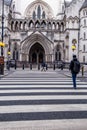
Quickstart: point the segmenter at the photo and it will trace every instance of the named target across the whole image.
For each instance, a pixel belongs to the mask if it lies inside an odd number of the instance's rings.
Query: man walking
[[[80,62],[77,60],[76,55],[73,55],[73,59],[70,64],[70,68],[69,68],[71,71],[72,75],[73,85],[74,89],[76,89],[76,77],[77,75],[80,71]]]
[[[42,70],[46,71],[46,66],[45,62],[42,63],[42,67],[41,71],[44,71]]]

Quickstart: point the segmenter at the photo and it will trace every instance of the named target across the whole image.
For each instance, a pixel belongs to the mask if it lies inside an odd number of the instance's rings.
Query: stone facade
[[[4,5],[4,34],[4,41],[6,44],[4,51],[5,60],[9,59],[7,53],[9,48],[11,52],[10,58],[18,61],[22,61],[36,63],[40,63],[44,61],[49,62],[58,61],[56,60],[70,61],[72,58],[72,54],[76,54],[80,61],[83,62],[87,62],[87,44],[86,46],[87,38],[87,11],[86,0],[72,0],[71,2],[67,2],[63,0],[55,0],[55,2],[58,2],[58,12],[56,12],[56,17],[54,14],[53,9],[50,5],[46,0],[37,0],[33,1],[33,0],[28,4],[27,2],[27,5],[24,11],[22,11],[21,4],[22,0],[18,1],[19,0],[13,0],[10,6],[6,5]],[[1,21],[1,17],[0,18],[0,30],[1,28],[2,23]],[[73,46],[74,44],[75,49],[74,51]],[[3,4],[1,3],[0,3],[1,6]],[[1,8],[0,11],[2,10]],[[1,11],[0,14],[1,15]]]

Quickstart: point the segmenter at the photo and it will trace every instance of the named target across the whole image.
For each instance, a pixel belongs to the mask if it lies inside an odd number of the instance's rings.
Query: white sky
[[[54,18],[57,14],[58,12],[59,1],[63,1],[61,0],[42,0],[48,3],[53,10],[54,14]],[[34,1],[36,0],[21,0],[21,4],[20,9],[22,14],[24,14],[24,12],[27,6]],[[72,0],[68,0],[66,1],[70,1]],[[20,0],[16,0],[18,1]]]

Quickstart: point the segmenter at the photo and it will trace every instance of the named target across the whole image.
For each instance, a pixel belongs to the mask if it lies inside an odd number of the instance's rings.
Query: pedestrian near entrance
[[[45,62],[42,63],[42,67],[41,71],[44,71],[42,70],[46,71],[46,66]]]
[[[23,63],[22,69],[24,70],[24,65]]]
[[[73,85],[74,89],[76,89],[76,79],[77,75],[80,71],[80,63],[77,59],[76,55],[73,55],[73,59],[70,63],[70,67],[69,68],[71,71],[72,75]]]

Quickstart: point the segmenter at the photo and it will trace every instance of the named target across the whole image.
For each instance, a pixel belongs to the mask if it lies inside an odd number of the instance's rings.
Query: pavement
[[[83,74],[81,70],[79,74],[77,74],[77,79],[78,79],[83,82],[87,82],[87,71],[83,71],[85,72]],[[62,71],[61,72],[62,74],[68,77],[72,77],[71,72],[69,70],[65,69]]]
[[[82,74],[81,70],[79,74],[77,74],[77,78],[87,78],[87,71],[84,71],[84,74]],[[69,77],[73,77],[71,76],[71,72],[70,71],[66,69],[67,70],[63,70],[63,74]]]
[[[50,69],[46,70],[49,71],[50,70],[59,72],[59,71],[64,75],[68,77],[72,77],[71,74],[71,72],[67,69],[62,69],[64,70],[58,69],[53,70],[51,67]],[[18,70],[22,70],[23,69],[19,68],[15,70],[14,68],[10,68],[10,70],[4,69],[4,75],[0,75],[1,78],[6,76]],[[83,72],[85,73],[82,74],[82,69],[79,74],[78,73],[77,78],[79,78],[86,79],[87,77],[87,70]],[[38,68],[30,70],[31,71],[37,71],[35,70],[39,71],[41,71],[36,69]],[[30,69],[26,68],[25,67],[25,71],[27,69],[28,70]]]
[[[0,78],[2,78],[16,71],[13,69],[9,69],[11,70],[4,69],[4,75],[0,75]]]

